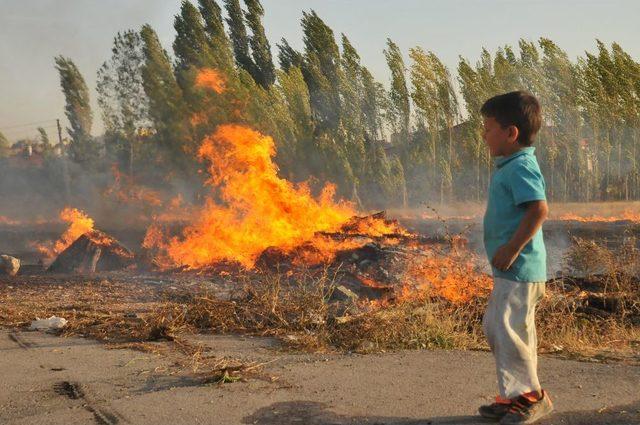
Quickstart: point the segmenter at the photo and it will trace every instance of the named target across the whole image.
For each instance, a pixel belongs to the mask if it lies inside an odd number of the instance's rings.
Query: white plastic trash
[[[66,325],[67,321],[66,319],[55,316],[52,316],[47,319],[39,319],[39,318],[31,323],[30,330],[54,330],[63,328]]]

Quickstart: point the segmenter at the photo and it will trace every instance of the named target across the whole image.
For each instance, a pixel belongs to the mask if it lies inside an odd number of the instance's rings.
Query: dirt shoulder
[[[490,353],[455,351],[407,351],[369,355],[295,355],[279,351],[277,342],[272,339],[228,336],[192,336],[191,341],[202,343],[208,354],[268,363],[259,374],[247,381],[220,385],[202,385],[184,373],[173,373],[170,357],[130,350],[112,349],[101,343],[81,338],[61,338],[41,333],[3,330],[0,334],[0,365],[3,375],[0,385],[0,424],[197,424],[308,424],[315,425],[364,424],[465,424],[484,423],[474,414],[478,405],[490,400],[495,391],[494,365]],[[555,403],[557,414],[546,424],[640,424],[640,401],[637,390],[640,379],[640,366],[576,362],[544,356],[540,360],[541,376]]]

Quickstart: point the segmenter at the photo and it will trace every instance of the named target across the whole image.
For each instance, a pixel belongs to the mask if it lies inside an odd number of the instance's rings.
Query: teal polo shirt
[[[499,247],[507,243],[514,234],[525,214],[526,209],[524,205],[528,201],[546,200],[545,191],[545,182],[534,154],[535,148],[531,147],[526,147],[507,157],[497,157],[495,163],[496,167],[490,181],[487,207],[483,222],[484,232],[484,245],[490,263]],[[543,282],[547,280],[546,269],[546,251],[541,228],[527,244],[509,269],[503,272],[492,266],[494,276],[518,282]]]

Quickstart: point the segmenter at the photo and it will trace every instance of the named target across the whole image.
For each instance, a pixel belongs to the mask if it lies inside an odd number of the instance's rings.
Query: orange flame
[[[372,237],[377,237],[391,235],[409,235],[406,229],[402,228],[394,219],[386,221],[375,216],[358,217],[354,217],[348,222],[344,224],[341,230],[345,233],[351,234],[364,235]]]
[[[199,160],[209,162],[209,178],[207,183],[215,192],[206,201],[195,222],[184,230],[182,237],[167,238],[158,226],[150,226],[142,246],[159,251],[155,261],[164,267],[179,266],[198,268],[226,260],[235,261],[247,267],[253,267],[258,256],[268,247],[275,247],[287,251],[313,238],[316,233],[338,231],[356,212],[350,203],[334,201],[335,187],[327,183],[318,198],[313,197],[307,184],[295,185],[277,176],[278,169],[274,162],[275,144],[272,138],[246,127],[228,124],[219,126],[214,134],[204,140],[198,152]],[[375,218],[352,226],[346,232],[377,236],[402,232],[399,226]],[[196,77],[196,84],[220,94],[226,89],[226,83],[221,73],[214,69],[201,69]],[[331,242],[318,238],[310,255],[319,261],[327,259],[339,249],[345,247],[345,243]],[[205,117],[199,115],[192,117],[192,124],[201,123]]]
[[[90,217],[80,210],[73,208],[66,208],[60,212],[60,218],[64,221],[70,224],[69,228],[65,231],[61,237],[54,245],[53,250],[55,254],[58,254],[64,250],[74,242],[78,238],[89,231],[93,230],[94,222]]]
[[[400,300],[405,300],[427,295],[432,295],[440,296],[455,303],[462,303],[489,292],[492,286],[492,281],[489,275],[480,273],[473,262],[454,252],[445,257],[439,256],[426,257],[423,261],[411,264],[406,272],[406,277],[411,284],[405,286]]]
[[[594,215],[584,216],[573,214],[564,214],[560,215],[555,219],[560,220],[568,221],[589,222],[608,222],[625,221],[640,222],[640,214],[637,213],[630,210],[624,210],[620,215],[614,216],[606,216]]]
[[[318,200],[312,196],[308,187],[303,184],[297,186],[277,176],[278,169],[272,159],[275,154],[275,147],[273,139],[248,128],[237,125],[221,125],[213,135],[205,139],[199,150],[199,159],[209,161],[210,177],[207,184],[220,190],[220,197],[225,205],[220,205],[211,196],[206,202],[195,223],[184,230],[183,238],[173,238],[165,244],[157,229],[152,227],[147,234],[145,246],[155,246],[165,251],[171,264],[199,268],[223,260],[237,261],[247,267],[252,267],[259,254],[268,247],[292,248],[310,239],[319,231],[335,231],[355,213],[350,204],[333,201],[335,187],[327,184]]]
[[[14,226],[22,224],[22,222],[15,220],[3,215],[0,215],[0,223],[1,225]]]
[[[111,169],[114,179],[114,183],[105,191],[105,195],[112,196],[121,203],[137,205],[143,207],[158,207],[162,205],[162,201],[159,193],[146,187],[135,184],[131,177],[123,174],[119,169],[117,164],[112,164]]]
[[[212,89],[216,93],[220,94],[225,91],[226,87],[225,81],[221,73],[214,69],[207,68],[200,70],[196,78],[196,85]]]
[[[67,207],[61,211],[59,216],[61,220],[69,223],[69,227],[53,245],[49,244],[35,244],[35,248],[43,254],[47,259],[51,259],[63,251],[74,242],[77,238],[94,229],[94,221],[82,211],[74,208]]]

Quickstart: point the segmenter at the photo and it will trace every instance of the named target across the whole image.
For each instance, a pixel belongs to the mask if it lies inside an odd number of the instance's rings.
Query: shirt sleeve
[[[533,164],[525,162],[520,164],[514,169],[509,182],[515,205],[520,205],[527,202],[534,201],[546,200],[545,189],[545,181],[538,167]]]

